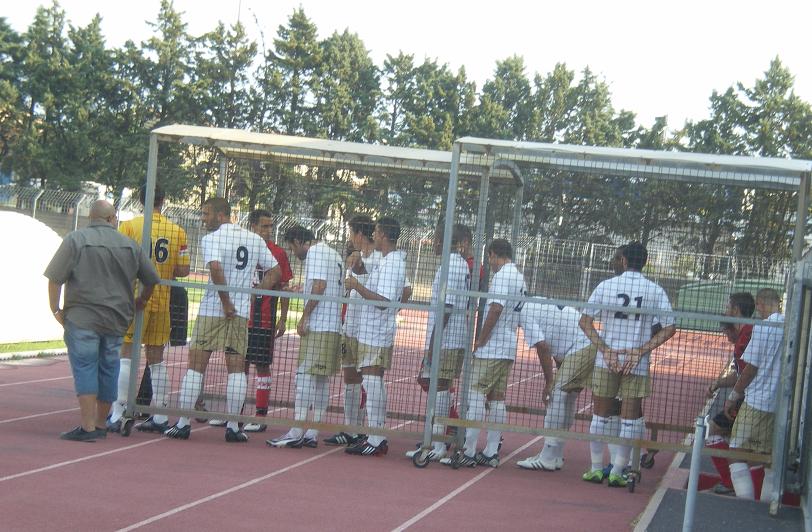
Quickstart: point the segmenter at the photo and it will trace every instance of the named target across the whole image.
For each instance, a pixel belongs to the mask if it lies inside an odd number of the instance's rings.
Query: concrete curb
[[[15,359],[20,359],[37,358],[40,354],[53,355],[67,355],[67,348],[56,348],[54,349],[45,349],[30,351],[0,353],[0,361],[5,361]]]

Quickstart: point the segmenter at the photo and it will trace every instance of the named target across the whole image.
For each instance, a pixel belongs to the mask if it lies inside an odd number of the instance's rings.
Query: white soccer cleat
[[[428,452],[427,457],[428,461],[439,462],[447,456],[447,452],[443,449],[443,450],[439,452],[433,449]],[[418,455],[422,452],[421,449],[416,449],[405,452],[406,457],[411,459]]]
[[[223,427],[227,425],[227,421],[218,419],[210,419],[208,423],[209,426],[222,427]]]
[[[544,459],[540,452],[540,454],[518,461],[517,466],[523,469],[530,470],[536,470],[555,471],[559,469],[563,466],[563,459],[559,458],[556,458],[549,460]]]

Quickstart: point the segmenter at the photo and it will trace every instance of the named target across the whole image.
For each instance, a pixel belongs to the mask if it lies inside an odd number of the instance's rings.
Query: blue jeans
[[[91,330],[81,328],[66,320],[64,330],[64,340],[67,347],[77,395],[95,395],[99,401],[113,403],[117,398],[117,385],[120,363],[120,350],[123,340],[123,336],[104,335]]]

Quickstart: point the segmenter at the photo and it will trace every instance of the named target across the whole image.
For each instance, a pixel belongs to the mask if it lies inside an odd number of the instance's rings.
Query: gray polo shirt
[[[92,221],[90,226],[73,232],[66,236],[43,274],[53,282],[65,285],[64,302],[64,318],[78,327],[95,331],[101,334],[123,336],[134,316],[134,281],[137,277],[145,286],[157,284],[160,278],[149,257],[145,256],[136,242],[120,233],[112,226],[102,221]]]

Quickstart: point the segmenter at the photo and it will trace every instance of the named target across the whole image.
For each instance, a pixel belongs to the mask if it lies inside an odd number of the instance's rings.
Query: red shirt
[[[276,323],[276,317],[277,297],[265,296],[254,296],[252,303],[251,318],[249,321],[249,327],[274,328]],[[293,277],[293,275],[288,258],[284,250],[271,241],[267,241],[267,245],[272,254],[277,261],[279,265],[281,275],[279,283],[274,288],[284,288]],[[258,272],[261,280],[263,272]]]
[[[753,325],[749,324],[746,324],[742,326],[735,344],[733,354],[736,371],[739,376],[748,363],[741,360],[741,358],[752,336]]]

